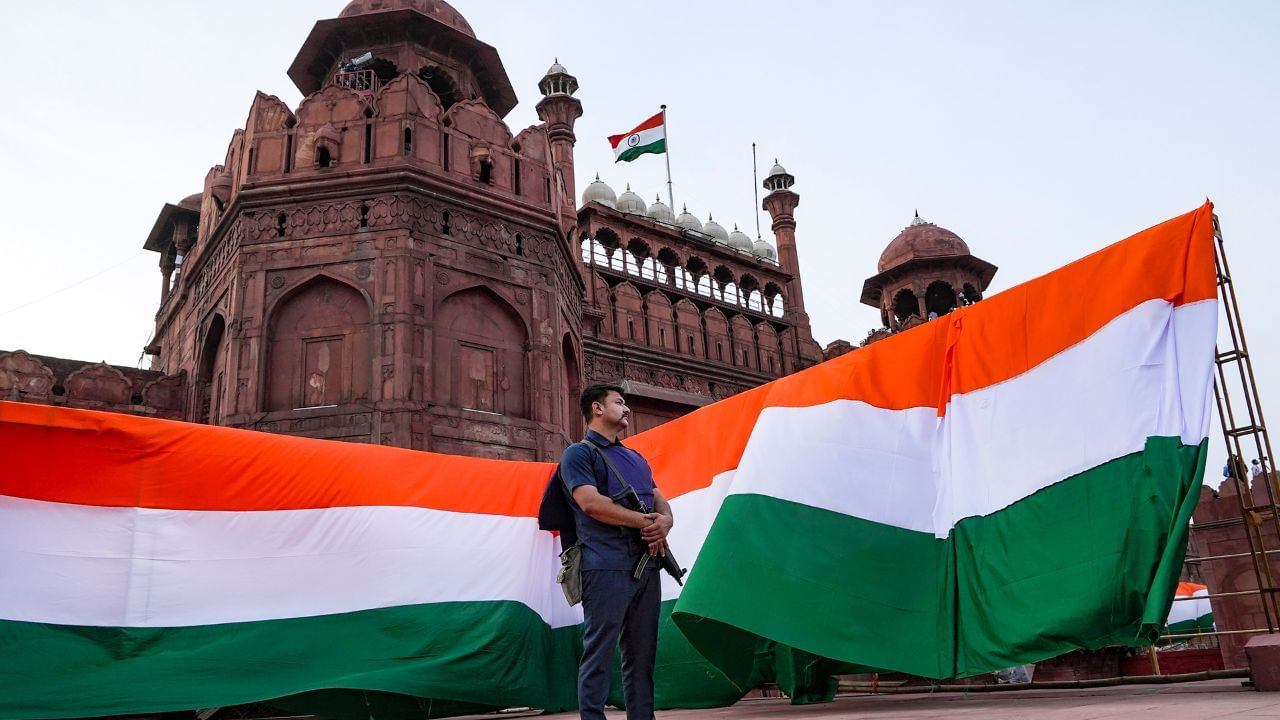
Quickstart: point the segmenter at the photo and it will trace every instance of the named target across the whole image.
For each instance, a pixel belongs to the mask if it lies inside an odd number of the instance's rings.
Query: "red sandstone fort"
[[[288,71],[304,98],[295,109],[260,91],[252,100],[244,128],[233,131],[225,158],[209,169],[199,191],[163,205],[142,244],[159,258],[159,302],[149,371],[34,355],[22,350],[0,353],[0,399],[115,411],[289,434],[487,457],[551,461],[584,430],[576,408],[579,389],[592,382],[624,383],[637,431],[858,347],[839,339],[822,348],[812,338],[798,263],[795,178],[776,163],[762,184],[776,246],[625,190],[620,194],[597,178],[578,195],[575,185],[575,122],[583,112],[576,78],[556,62],[539,82],[538,125],[516,130],[503,121],[517,100],[497,50],[478,39],[464,17],[442,0],[354,0],[336,18],[317,21]],[[997,267],[972,255],[960,236],[916,217],[887,247],[859,299],[880,310],[883,327],[868,334],[865,344],[982,298]],[[1219,551],[1242,547],[1227,504],[1208,491],[1195,520],[1205,526],[1201,542]],[[1249,585],[1247,558],[1205,572],[1231,591]],[[1251,625],[1250,608],[1214,601],[1220,626]],[[1231,664],[1240,661],[1240,641],[1226,648]]]

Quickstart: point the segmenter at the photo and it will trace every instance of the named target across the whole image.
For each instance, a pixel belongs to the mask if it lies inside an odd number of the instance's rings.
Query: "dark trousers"
[[[582,720],[604,720],[603,710],[609,691],[614,649],[620,640],[624,697],[627,720],[652,720],[654,701],[654,673],[661,592],[661,584],[657,572],[646,571],[640,580],[633,579],[631,571],[595,570],[583,572],[583,597],[584,625],[583,652],[578,681],[578,700]]]

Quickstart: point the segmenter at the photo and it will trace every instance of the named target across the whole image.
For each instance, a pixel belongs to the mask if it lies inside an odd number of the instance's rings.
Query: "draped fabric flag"
[[[1107,644],[1152,642],[1168,618],[1205,462],[1217,308],[1210,204],[1040,278],[828,362],[718,402],[627,441],[647,456],[676,516],[671,546],[691,569],[684,589],[664,577],[657,685],[659,708],[728,705],[761,680],[775,680],[797,700],[823,699],[835,690],[829,673],[872,668],[938,678],[966,676]],[[510,706],[573,708],[581,617],[554,585],[558,544],[533,518],[551,465],[455,457],[53,407],[0,403],[0,720],[153,712],[265,701],[335,717],[440,716]]]
[[[1179,582],[1175,594],[1175,599],[1170,610],[1167,621],[1167,628],[1170,633],[1210,632],[1214,630],[1214,623],[1207,585],[1189,582]]]

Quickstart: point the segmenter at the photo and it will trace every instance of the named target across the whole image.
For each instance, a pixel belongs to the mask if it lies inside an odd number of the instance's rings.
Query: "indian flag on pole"
[[[659,112],[626,133],[608,136],[615,155],[615,162],[624,161],[631,161],[643,154],[660,154],[666,152],[665,112]]]
[[[627,440],[647,457],[676,517],[671,546],[691,569],[683,589],[664,576],[656,687],[658,708],[726,706],[766,676],[799,701],[827,698],[833,673],[875,669],[939,678],[968,676],[1106,644],[1150,644],[1168,620],[1207,454],[1217,310],[1210,204],[1046,275],[844,356],[718,402]],[[554,584],[559,540],[538,530],[535,514],[552,465],[456,457],[22,403],[0,402],[0,717],[7,720],[147,713],[263,701],[329,717],[439,716],[521,705],[560,711],[573,706],[582,617]]]

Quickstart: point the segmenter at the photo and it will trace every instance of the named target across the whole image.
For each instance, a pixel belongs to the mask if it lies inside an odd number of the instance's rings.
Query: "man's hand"
[[[648,525],[641,529],[641,536],[644,541],[650,544],[651,548],[651,554],[653,554],[653,543],[661,541],[665,544],[665,539],[673,525],[673,520],[671,516],[663,514],[656,514],[652,522]]]
[[[665,539],[652,542],[649,543],[648,550],[650,556],[660,556],[665,557],[668,546]]]

